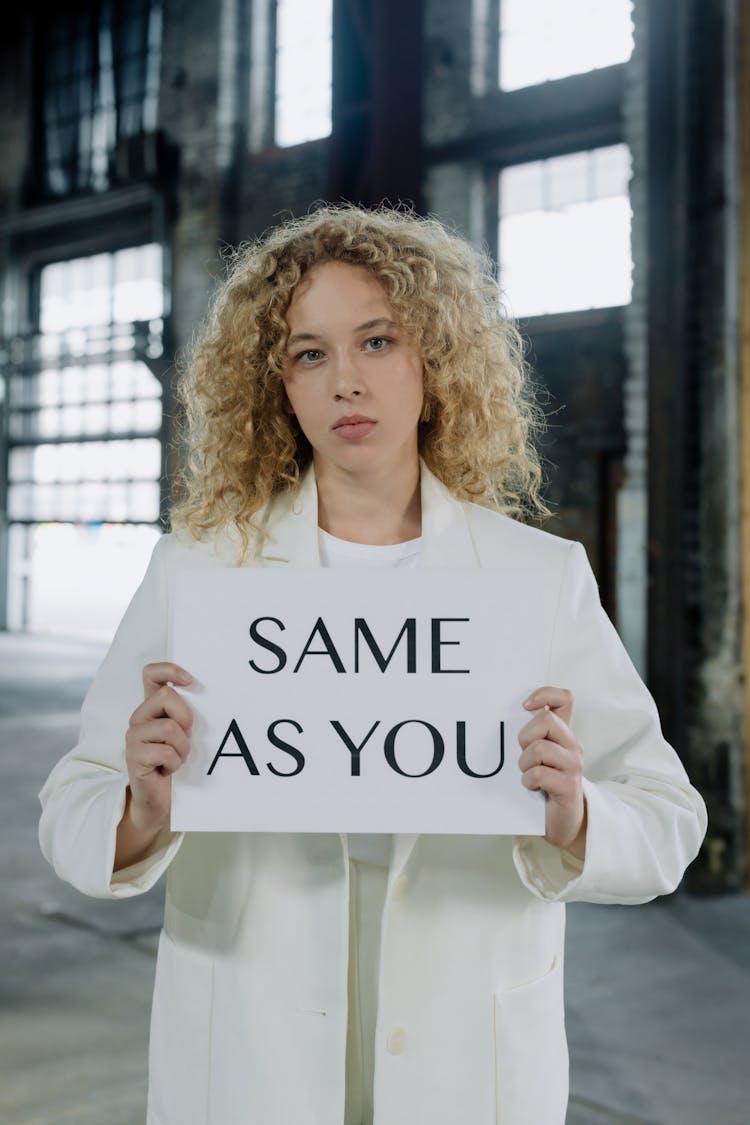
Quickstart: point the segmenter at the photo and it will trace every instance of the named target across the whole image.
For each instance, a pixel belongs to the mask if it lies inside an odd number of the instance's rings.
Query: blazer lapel
[[[430,471],[422,460],[421,468],[422,544],[421,565],[425,567],[448,569],[472,568],[479,566],[479,557],[469,527],[463,506],[455,499],[449,491]]]
[[[262,566],[291,566],[299,568],[317,568],[321,566],[318,542],[318,507],[316,483],[313,470],[311,466],[303,476],[299,487],[296,491],[280,494],[269,506],[263,525],[266,534],[259,546],[255,564]]]

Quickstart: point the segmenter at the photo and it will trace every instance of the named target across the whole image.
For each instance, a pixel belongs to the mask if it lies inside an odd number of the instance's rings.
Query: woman
[[[322,208],[240,251],[182,382],[188,460],[172,534],[163,538],[84,705],[81,743],[54,771],[42,792],[41,846],[59,874],[90,895],[120,897],[145,891],[168,868],[166,914],[159,952],[152,1019],[149,1124],[158,1125],[298,1125],[563,1123],[568,1096],[562,970],[565,901],[641,902],[674,889],[705,834],[705,808],[661,734],[655,708],[600,606],[594,579],[580,548],[507,517],[541,508],[538,464],[530,444],[537,418],[526,394],[518,335],[502,315],[488,264],[436,222],[385,210],[373,213],[347,206]],[[171,779],[190,753],[191,712],[183,693],[191,674],[166,660],[168,607],[174,574],[185,566],[385,566],[492,567],[498,576],[528,569],[551,609],[539,640],[550,678],[528,697],[518,759],[524,786],[546,793],[544,837],[467,836],[369,837],[267,833],[176,834],[169,830]]]

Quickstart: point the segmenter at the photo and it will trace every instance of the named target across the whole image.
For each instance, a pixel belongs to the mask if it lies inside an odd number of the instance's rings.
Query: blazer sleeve
[[[84,893],[98,898],[121,898],[144,892],[153,885],[179,848],[183,836],[165,829],[154,842],[146,859],[113,875],[117,826],[123,813],[128,779],[125,758],[125,735],[131,714],[143,698],[141,673],[144,664],[164,659],[167,651],[167,622],[168,596],[165,567],[166,536],[157,542],[145,575],[124,616],[108,652],[82,706],[79,744],[54,767],[40,794],[42,809],[39,831],[41,850],[58,875]]]
[[[596,582],[581,544],[572,543],[568,553],[553,634],[548,682],[574,692],[573,726],[584,748],[584,790],[587,806],[587,836],[584,862],[539,837],[517,837],[514,846],[514,863],[523,882],[536,897],[551,901],[583,901],[609,903],[641,903],[676,889],[688,864],[695,858],[706,831],[707,819],[703,799],[692,786],[677,755],[664,739],[654,701],[633,666],[617,634],[601,606]]]

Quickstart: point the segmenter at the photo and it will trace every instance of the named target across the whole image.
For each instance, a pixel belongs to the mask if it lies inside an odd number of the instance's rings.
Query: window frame
[[[57,261],[124,249],[134,245],[156,242],[162,246],[162,279],[164,299],[163,330],[163,358],[166,371],[174,351],[171,304],[172,245],[169,230],[170,200],[145,183],[111,190],[98,198],[93,211],[89,197],[73,197],[28,211],[18,218],[7,238],[7,267],[4,291],[16,299],[7,302],[7,311],[0,335],[4,347],[10,345],[15,337],[39,334],[40,272],[44,266]],[[170,421],[175,405],[171,380],[164,379],[162,398],[161,458],[162,462],[160,522],[164,530],[169,496],[168,461],[169,457]],[[7,494],[9,445],[7,431],[7,380],[11,372],[5,364],[0,364],[1,399],[0,411],[0,500],[7,511]],[[8,620],[8,526],[0,526],[0,628],[6,628]]]
[[[141,0],[147,48],[143,61],[143,85],[140,94],[141,129],[127,129],[122,125],[123,113],[134,103],[131,97],[117,100],[117,68],[114,61],[115,30],[123,21],[113,4],[110,14],[110,45],[113,49],[112,65],[108,71],[112,84],[112,103],[109,107],[100,101],[103,68],[92,69],[98,56],[102,30],[100,16],[92,8],[91,17],[95,22],[89,35],[70,38],[71,52],[74,45],[90,56],[92,72],[85,71],[91,97],[90,126],[98,114],[108,113],[111,134],[106,145],[100,147],[92,140],[88,148],[77,143],[74,151],[79,165],[84,157],[85,175],[81,182],[78,178],[56,190],[49,185],[52,172],[48,151],[47,100],[54,90],[65,83],[47,83],[47,69],[51,56],[48,52],[48,39],[55,20],[61,23],[68,15],[72,20],[74,12],[54,12],[35,24],[32,40],[33,75],[33,114],[35,127],[32,131],[30,174],[27,178],[25,193],[29,202],[54,202],[82,196],[103,195],[115,188],[120,178],[120,147],[138,137],[151,136],[158,132],[163,46],[164,0]],[[106,165],[102,182],[96,182],[95,160],[98,156]],[[153,50],[149,47],[152,25],[158,28],[158,43]],[[146,119],[147,115],[155,117],[152,128]],[[77,128],[80,132],[84,118],[80,115]],[[80,76],[74,68],[72,77]],[[71,126],[75,118],[67,119]]]
[[[307,144],[319,144],[330,139],[330,133],[282,145],[277,138],[276,111],[278,100],[278,0],[246,0],[250,4],[248,101],[250,109],[247,128],[248,148],[251,154],[258,155],[266,151],[287,152]],[[331,32],[333,36],[333,9]]]

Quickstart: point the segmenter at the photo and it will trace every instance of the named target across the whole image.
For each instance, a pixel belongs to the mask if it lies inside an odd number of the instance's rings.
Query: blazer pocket
[[[530,982],[494,994],[494,1024],[496,1125],[528,1125],[532,1122],[547,1125],[564,1125],[568,1096],[568,1054],[564,1023],[563,974],[562,960],[556,957],[547,972]]]
[[[147,1125],[204,1125],[208,1118],[208,1106],[211,1028],[213,996],[213,963],[211,958],[176,943],[162,930],[159,941],[151,1019],[149,1054],[149,1097]]]

